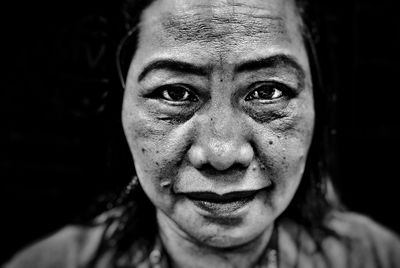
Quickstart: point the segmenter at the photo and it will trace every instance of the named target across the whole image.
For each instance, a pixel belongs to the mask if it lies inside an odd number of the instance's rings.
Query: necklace
[[[255,266],[255,268],[278,268],[279,266],[278,244],[278,229],[276,225],[275,225],[269,242],[262,255],[261,256],[260,260],[258,262]]]
[[[260,259],[254,267],[255,268],[279,268],[278,243],[278,231],[276,227],[274,227],[270,240],[262,254]],[[154,247],[149,256],[149,262],[151,268],[170,268],[167,258],[166,254],[162,245],[161,240],[158,236]]]

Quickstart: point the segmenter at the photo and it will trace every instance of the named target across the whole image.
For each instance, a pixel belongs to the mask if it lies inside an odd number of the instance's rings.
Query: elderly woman
[[[126,4],[126,21],[131,29],[118,51],[120,74],[125,88],[122,111],[122,122],[137,174],[113,208],[100,215],[88,226],[70,226],[17,254],[6,267],[273,267],[400,267],[400,243],[394,234],[363,216],[339,210],[332,199],[324,158],[324,115],[323,92],[318,80],[315,56],[306,21],[303,3],[293,0],[187,0],[132,1]]]

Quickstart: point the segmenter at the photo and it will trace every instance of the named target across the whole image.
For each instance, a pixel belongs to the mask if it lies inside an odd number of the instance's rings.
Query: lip
[[[260,190],[240,191],[236,192],[232,192],[222,195],[217,194],[212,192],[193,192],[185,193],[185,196],[190,200],[198,207],[203,210],[215,216],[222,216],[233,213],[243,208],[247,205],[255,198],[256,194],[262,190],[261,188]]]

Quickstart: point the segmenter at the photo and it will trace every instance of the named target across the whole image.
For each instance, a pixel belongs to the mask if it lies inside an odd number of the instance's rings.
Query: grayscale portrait
[[[393,33],[363,25],[390,25],[395,18],[391,4],[354,1],[344,4],[306,0],[125,0],[112,3],[101,2],[50,4],[50,14],[35,3],[21,15],[25,31],[14,25],[18,53],[10,53],[16,67],[8,85],[21,89],[7,95],[30,104],[18,106],[19,113],[10,116],[17,124],[10,124],[8,158],[2,162],[8,173],[3,196],[14,201],[8,210],[5,245],[12,245],[2,257],[5,268],[68,267],[212,268],[276,267],[375,267],[400,268],[400,244],[394,204],[399,201],[394,186],[397,158],[388,156],[394,139],[395,101],[391,99],[396,73],[389,51],[384,55],[382,42],[395,51],[396,45],[387,40]],[[379,16],[370,22],[376,4]]]

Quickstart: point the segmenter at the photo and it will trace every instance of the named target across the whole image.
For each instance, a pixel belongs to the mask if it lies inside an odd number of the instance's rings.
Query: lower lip
[[[254,196],[250,197],[227,202],[216,202],[200,200],[195,200],[191,199],[191,200],[196,206],[209,213],[213,215],[220,216],[221,216],[234,213],[248,205],[254,198]]]

